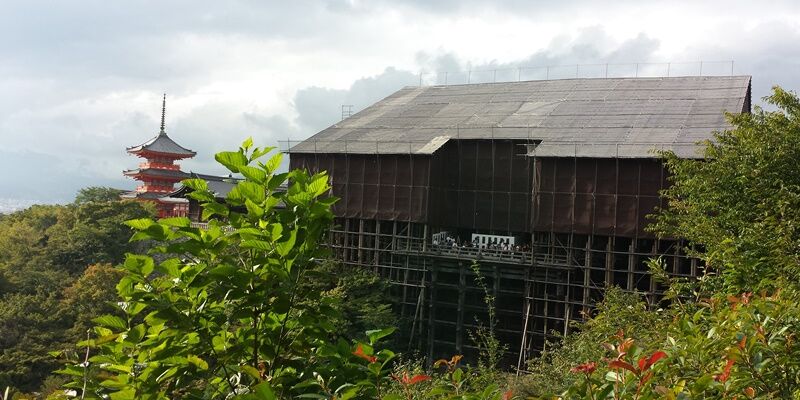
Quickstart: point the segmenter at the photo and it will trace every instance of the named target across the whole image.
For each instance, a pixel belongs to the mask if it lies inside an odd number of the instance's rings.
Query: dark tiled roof
[[[128,153],[136,154],[145,151],[166,154],[178,155],[184,158],[196,156],[196,152],[185,148],[179,145],[170,138],[168,137],[166,133],[162,132],[155,137],[140,145],[127,148]]]
[[[172,178],[181,180],[189,177],[189,174],[186,173],[179,170],[172,170],[152,168],[147,168],[143,169],[139,169],[127,170],[122,173],[128,176],[140,175],[138,174],[144,175],[158,177]]]
[[[168,194],[160,193],[146,192],[146,193],[134,191],[130,191],[124,193],[120,195],[121,198],[126,199],[158,199],[163,197],[168,196]]]
[[[213,193],[216,198],[225,198],[228,194],[242,179],[229,176],[221,176],[202,174],[192,172],[188,175],[192,178],[202,179],[206,181],[209,190]],[[187,187],[183,186],[169,196],[184,196],[189,190]],[[278,192],[285,192],[287,189],[285,185],[281,185],[275,190]]]

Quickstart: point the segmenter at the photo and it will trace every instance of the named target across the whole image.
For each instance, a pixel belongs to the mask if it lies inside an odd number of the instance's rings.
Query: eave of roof
[[[178,156],[178,158],[189,158],[197,155],[194,151],[184,148],[168,137],[166,133],[160,133],[146,142],[136,146],[129,147],[125,150],[132,154],[138,154],[144,152],[151,152],[171,156]]]
[[[146,168],[144,169],[136,169],[123,171],[123,174],[127,176],[138,176],[136,175],[150,176],[164,178],[172,178],[178,180],[186,179],[190,175],[186,173],[179,170],[173,170],[153,168]]]

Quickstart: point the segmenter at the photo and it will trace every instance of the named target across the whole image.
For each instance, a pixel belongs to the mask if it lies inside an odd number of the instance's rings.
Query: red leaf
[[[622,368],[630,371],[637,375],[638,375],[638,372],[634,366],[624,361],[620,360],[614,360],[609,363],[609,367],[617,369],[618,368]]]
[[[407,380],[406,384],[412,385],[431,379],[431,377],[427,375],[423,375],[421,374],[413,377]]]
[[[505,392],[502,397],[502,400],[511,400],[513,396],[513,394],[512,390],[509,390]]]
[[[596,363],[594,362],[586,362],[588,363],[581,364],[569,370],[572,372],[575,373],[583,373],[590,374],[596,370]]]
[[[728,359],[725,367],[724,368],[723,373],[719,375],[714,379],[718,381],[718,382],[722,382],[724,383],[729,378],[734,361],[733,359]]]
[[[660,351],[656,351],[658,352],[653,353],[646,361],[643,367],[642,366],[642,360],[639,360],[640,370],[644,371],[648,369],[654,364],[661,359],[667,356],[666,352]]]
[[[361,344],[360,343],[357,347],[356,351],[353,352],[354,355],[365,360],[366,360],[371,363],[375,363],[377,361],[377,357],[369,355],[365,353]]]

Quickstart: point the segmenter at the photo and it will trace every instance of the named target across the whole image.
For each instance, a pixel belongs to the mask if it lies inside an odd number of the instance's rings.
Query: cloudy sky
[[[278,140],[305,138],[341,119],[341,104],[353,104],[356,111],[406,85],[444,83],[463,82],[469,69],[471,81],[518,79],[515,68],[526,67],[519,74],[522,79],[544,79],[545,65],[568,66],[551,68],[549,77],[599,76],[609,62],[609,75],[630,76],[636,72],[633,63],[671,63],[670,74],[695,75],[704,59],[703,74],[730,74],[731,64],[711,61],[733,60],[733,73],[753,75],[754,97],[765,96],[773,84],[800,90],[800,1],[626,1],[602,2],[518,0],[495,1],[459,0],[203,1],[1,0],[0,13],[0,208],[33,202],[70,202],[78,188],[96,184],[132,189],[136,183],[121,176],[121,171],[139,163],[123,150],[151,138],[158,132],[161,93],[167,92],[167,131],[176,141],[198,152],[197,158],[184,162],[184,171],[221,172],[213,163],[213,152],[236,147],[248,135],[261,145],[277,145]],[[640,65],[640,74],[665,75],[666,65]]]

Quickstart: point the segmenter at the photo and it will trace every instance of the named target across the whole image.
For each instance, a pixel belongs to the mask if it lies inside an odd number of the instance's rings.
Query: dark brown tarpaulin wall
[[[590,234],[647,238],[653,236],[644,229],[648,223],[646,215],[651,214],[660,203],[658,192],[667,185],[665,169],[659,160],[647,159],[601,159],[579,158],[536,158],[534,183],[535,188],[531,223],[535,231],[546,232]]]
[[[333,194],[341,199],[333,206],[335,216],[351,218],[427,222],[429,190],[430,156],[422,155],[383,154],[379,155],[347,154],[322,154],[292,153],[290,157],[290,169],[304,168],[312,172],[321,171],[328,171],[333,187]]]
[[[497,140],[451,140],[434,154],[431,167],[430,222],[438,228],[447,229],[459,228],[501,233],[519,233],[528,231],[530,205],[530,186],[531,180],[530,161],[525,155],[525,147],[521,141]]]

